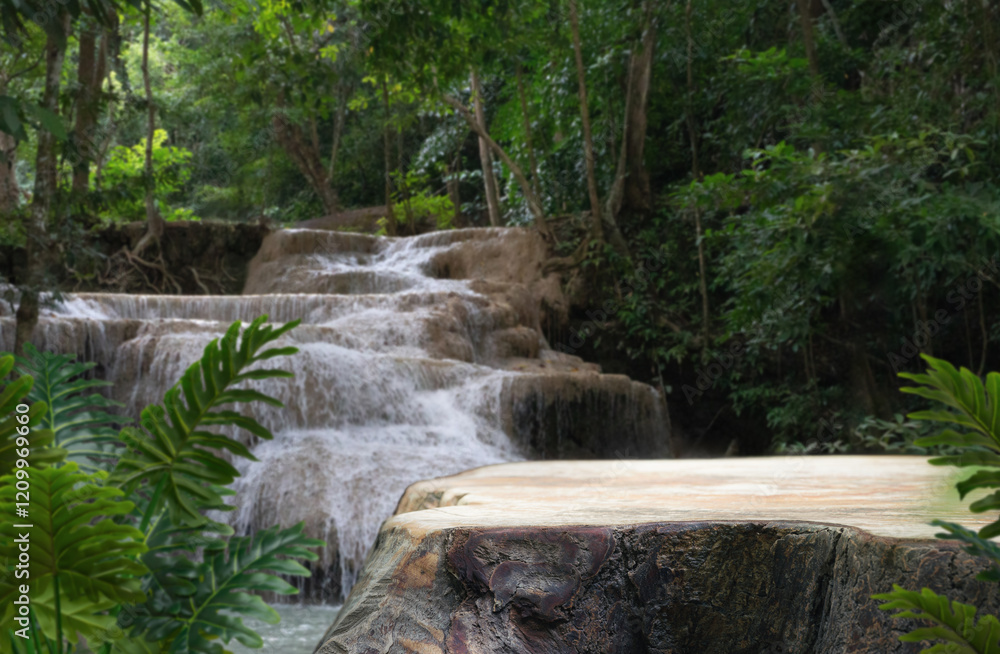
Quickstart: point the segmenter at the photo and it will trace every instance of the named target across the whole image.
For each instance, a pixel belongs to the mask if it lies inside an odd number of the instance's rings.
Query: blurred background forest
[[[0,248],[27,252],[28,273],[14,280],[25,298],[55,285],[54,279],[94,277],[87,236],[119,223],[146,221],[149,235],[134,254],[153,260],[164,221],[222,221],[289,225],[323,216],[343,216],[345,229],[364,229],[349,210],[374,207],[372,228],[390,234],[483,225],[534,225],[547,235],[573,300],[571,325],[548,336],[554,346],[663,389],[691,453],[907,451],[921,427],[900,417],[908,408],[895,389],[897,371],[919,369],[921,351],[980,372],[1000,368],[1000,184],[1000,7],[987,0],[672,0],[487,0],[468,2],[429,0],[201,2],[0,1]]]

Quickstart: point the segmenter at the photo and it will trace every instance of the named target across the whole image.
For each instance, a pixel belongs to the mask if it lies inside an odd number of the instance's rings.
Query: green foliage
[[[106,207],[101,215],[110,222],[129,222],[146,220],[145,202],[146,183],[144,170],[145,160],[146,138],[132,147],[119,145],[111,150],[103,172],[103,184]],[[183,208],[169,208],[168,199],[182,189],[191,176],[190,162],[193,154],[185,148],[165,145],[168,135],[165,130],[159,129],[154,132],[153,142],[154,200],[166,221],[187,220],[199,220],[191,211]]]
[[[280,618],[256,593],[292,594],[297,590],[277,575],[307,576],[310,572],[298,562],[318,559],[312,549],[324,542],[304,537],[302,524],[284,529],[276,527],[248,536],[232,537],[232,528],[207,518],[206,512],[228,508],[222,499],[233,492],[226,487],[238,474],[233,466],[215,453],[218,449],[253,460],[248,448],[232,438],[207,431],[210,427],[241,428],[262,439],[273,436],[254,419],[224,407],[237,403],[281,404],[256,390],[232,388],[242,382],[288,377],[291,373],[260,367],[263,362],[297,351],[290,347],[264,348],[298,324],[270,327],[263,316],[244,328],[239,322],[205,348],[205,353],[165,395],[163,406],[151,405],[142,412],[144,430],[125,427],[119,436],[130,449],[119,460],[112,477],[105,472],[83,473],[72,460],[60,466],[30,468],[0,478],[0,513],[13,516],[16,502],[28,502],[31,521],[31,622],[39,630],[26,649],[30,653],[73,652],[78,638],[90,644],[90,651],[156,654],[224,654],[224,645],[234,638],[246,646],[261,647],[261,637],[243,623],[243,616],[274,623]],[[75,362],[73,356],[42,353],[29,346],[19,367],[38,376],[39,383],[33,390],[31,376],[20,377],[0,393],[0,435],[12,440],[16,405],[24,401],[31,402],[36,438],[31,463],[59,459],[65,451],[45,444],[53,435],[74,456],[115,455],[93,447],[110,444],[108,423],[125,419],[103,411],[115,405],[104,398],[84,391],[106,384],[82,378],[94,365]],[[0,558],[8,562],[0,581],[3,621],[9,624],[19,590],[15,572],[18,530],[9,520],[1,528]],[[124,610],[132,617],[127,637],[122,637],[117,618]],[[13,357],[0,358],[0,376],[13,370]]]
[[[206,509],[228,510],[217,487],[228,485],[238,476],[237,470],[226,460],[215,454],[213,450],[225,450],[239,457],[256,460],[245,445],[233,439],[204,429],[209,426],[241,428],[260,438],[269,439],[273,436],[253,418],[221,407],[233,403],[259,402],[280,407],[279,401],[255,390],[229,388],[243,381],[290,377],[287,371],[252,367],[258,363],[298,351],[294,347],[273,348],[258,352],[261,348],[279,338],[297,325],[297,321],[275,328],[265,324],[266,315],[247,326],[240,339],[240,322],[233,324],[221,340],[214,340],[206,346],[202,359],[189,367],[180,381],[165,394],[163,406],[151,405],[143,410],[141,418],[143,429],[126,429],[122,435],[131,451],[121,457],[112,477],[113,482],[131,491],[144,484],[149,488],[158,488],[174,523],[200,525],[207,522],[201,512]],[[158,508],[154,500],[152,512]]]
[[[919,592],[906,590],[896,584],[892,593],[876,594],[873,598],[885,601],[879,607],[884,610],[900,609],[893,617],[929,620],[936,626],[913,630],[899,639],[904,642],[943,641],[948,644],[937,644],[921,651],[925,654],[1000,654],[1000,622],[993,615],[986,615],[976,621],[976,608],[938,595],[926,588]]]
[[[28,571],[32,589],[31,604],[41,629],[47,638],[76,640],[77,632],[87,638],[97,628],[113,626],[114,619],[104,613],[121,602],[144,602],[139,579],[147,570],[136,558],[146,549],[141,533],[133,526],[117,523],[114,517],[128,515],[135,505],[122,499],[124,494],[120,489],[103,485],[104,474],[89,475],[79,472],[75,463],[70,462],[60,467],[31,468],[29,479],[30,491],[16,491],[14,475],[3,477],[0,493],[0,512],[7,517],[15,514],[15,502],[29,501],[28,510],[33,526],[30,530],[18,529],[10,519],[3,523],[0,559],[8,561],[8,572],[12,573],[19,554],[15,539],[26,532],[30,535],[31,555]],[[15,608],[13,601],[18,595],[18,580],[10,573],[0,580],[0,601],[4,606],[3,623],[8,624]]]
[[[91,362],[76,362],[72,355],[40,352],[28,342],[24,347],[27,357],[16,357],[19,371],[35,380],[27,399],[35,406],[46,407],[40,418],[40,426],[54,435],[53,443],[57,447],[67,450],[69,458],[77,463],[82,470],[92,472],[109,467],[108,462],[116,458],[119,445],[118,431],[111,425],[129,422],[127,417],[110,413],[123,405],[98,393],[85,394],[87,390],[110,387],[112,383],[94,378],[86,379],[84,375],[98,364]]]
[[[409,226],[413,228],[429,219],[433,219],[438,230],[451,229],[454,212],[454,204],[448,195],[435,195],[427,187],[429,175],[407,172],[394,176],[394,184],[393,201],[397,208],[396,213],[402,208],[402,215],[395,217],[401,229]],[[378,234],[386,235],[387,218],[379,218],[378,223],[379,229]]]
[[[185,556],[145,556],[153,574],[149,612],[139,619],[137,628],[146,638],[169,643],[166,651],[172,654],[202,653],[207,654],[222,654],[224,650],[217,640],[228,642],[234,638],[247,647],[262,647],[260,635],[244,625],[241,618],[233,613],[272,624],[280,619],[276,611],[265,603],[257,593],[295,594],[296,588],[275,575],[308,576],[308,571],[294,559],[315,560],[319,557],[309,549],[323,545],[322,541],[307,538],[302,534],[303,524],[286,529],[271,528],[250,536],[231,539],[220,547],[208,547],[201,562]]]
[[[0,393],[0,476],[11,474],[18,459],[27,459],[32,466],[41,466],[61,460],[65,455],[65,450],[46,447],[54,439],[51,431],[38,428],[47,409],[45,403],[35,403],[23,414],[16,411],[17,406],[21,405],[32,389],[33,381],[30,376],[22,376],[7,384]],[[0,379],[6,378],[14,368],[14,357],[9,356],[0,356]],[[20,456],[27,452],[28,457]]]

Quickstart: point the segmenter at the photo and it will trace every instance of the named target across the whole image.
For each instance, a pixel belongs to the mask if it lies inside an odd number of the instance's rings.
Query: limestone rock
[[[526,652],[768,654],[917,653],[921,645],[899,643],[898,636],[915,625],[891,620],[869,596],[898,584],[917,589],[924,586],[995,613],[1000,607],[998,588],[973,578],[986,564],[961,552],[954,543],[933,540],[932,516],[978,526],[989,520],[972,516],[943,490],[951,486],[951,472],[931,467],[920,457],[789,457],[700,461],[535,462],[494,466],[412,485],[384,527],[353,591],[316,653],[477,653]]]

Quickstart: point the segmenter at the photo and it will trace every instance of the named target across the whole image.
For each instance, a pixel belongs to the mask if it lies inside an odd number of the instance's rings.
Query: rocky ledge
[[[997,586],[973,580],[983,563],[961,552],[954,543],[934,540],[933,517],[982,525],[989,518],[973,518],[950,492],[954,471],[929,466],[924,458],[851,456],[706,460],[531,462],[493,466],[412,485],[402,497],[395,515],[385,522],[359,581],[315,653],[468,653],[533,652],[753,654],[772,653],[919,652],[920,645],[899,643],[900,628],[869,597],[898,583],[914,590],[925,586],[995,613],[1000,606]]]

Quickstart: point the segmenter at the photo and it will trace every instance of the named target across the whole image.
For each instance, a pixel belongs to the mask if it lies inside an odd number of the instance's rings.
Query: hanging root
[[[125,246],[110,258],[104,275],[99,278],[102,284],[107,283],[111,285],[127,287],[131,285],[129,278],[138,275],[147,289],[157,294],[183,294],[183,289],[177,279],[168,270],[162,257],[162,253],[157,255],[157,261],[148,261],[137,255]],[[159,273],[159,284],[155,281],[156,277],[151,278],[147,271],[154,271]]]

